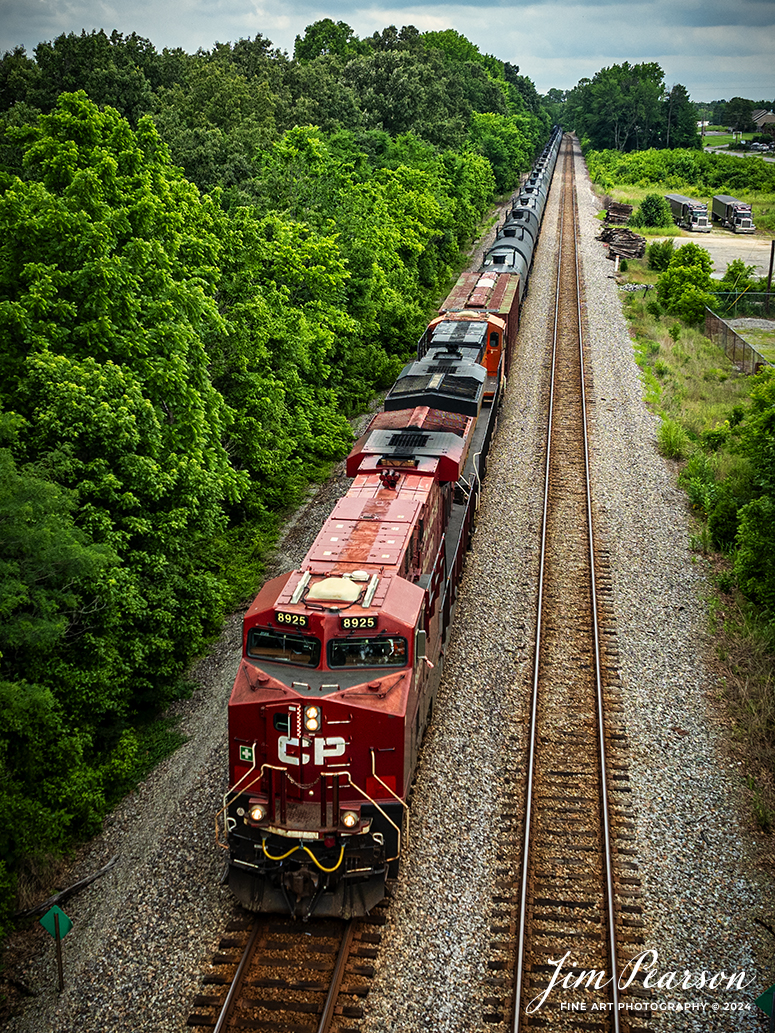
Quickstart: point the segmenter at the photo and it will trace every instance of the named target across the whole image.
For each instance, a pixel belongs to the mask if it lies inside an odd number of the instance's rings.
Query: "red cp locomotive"
[[[396,870],[406,826],[407,800],[419,749],[441,676],[445,640],[478,497],[482,470],[518,323],[520,274],[489,272],[463,275],[419,343],[417,359],[405,367],[380,410],[346,460],[353,484],[326,521],[300,568],[265,583],[244,618],[243,657],[229,703],[229,785],[222,812],[229,853],[229,884],[236,897],[252,911],[347,917],[365,914],[384,896],[386,877]]]

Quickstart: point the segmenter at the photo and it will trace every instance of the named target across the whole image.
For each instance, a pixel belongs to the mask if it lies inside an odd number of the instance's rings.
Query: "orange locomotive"
[[[357,441],[346,463],[352,486],[335,507],[299,568],[265,583],[245,616],[242,660],[229,703],[229,787],[221,813],[229,854],[229,884],[237,899],[254,911],[345,917],[366,914],[385,894],[385,879],[396,870],[407,825],[407,796],[441,676],[445,641],[479,493],[482,473],[518,320],[519,276],[491,273],[469,281],[465,273],[420,341],[417,359],[405,367],[365,434]]]

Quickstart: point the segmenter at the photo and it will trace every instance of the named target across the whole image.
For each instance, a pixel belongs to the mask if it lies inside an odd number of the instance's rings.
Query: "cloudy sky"
[[[775,99],[775,0],[598,0],[484,0],[470,4],[435,2],[409,6],[378,4],[376,0],[333,0],[325,7],[301,0],[102,0],[0,0],[0,53],[22,44],[30,54],[37,43],[67,33],[100,28],[145,36],[158,48],[179,46],[189,52],[260,33],[292,54],[295,36],[316,20],[326,17],[347,22],[361,38],[387,26],[413,24],[421,30],[455,28],[484,51],[519,66],[543,94],[550,88],[571,89],[580,79],[614,63],[656,61],[664,68],[667,86],[682,82],[694,100],[711,100],[741,96],[756,100]]]

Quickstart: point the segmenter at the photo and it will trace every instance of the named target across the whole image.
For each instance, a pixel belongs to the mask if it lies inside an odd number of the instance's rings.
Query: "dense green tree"
[[[664,147],[669,148],[695,148],[700,146],[700,140],[696,122],[696,115],[688,93],[684,86],[676,83],[668,93],[664,102],[663,120],[664,124]]]
[[[289,102],[284,115],[283,128],[290,129],[297,125],[314,125],[327,132],[343,128],[355,131],[364,126],[366,121],[360,98],[349,82],[344,81],[341,70],[341,62],[336,57],[323,57],[311,62],[294,63],[288,68],[285,80],[289,96]]]
[[[657,285],[659,301],[668,312],[675,314],[690,323],[699,323],[704,317],[705,307],[713,305],[713,298],[710,292],[714,287],[710,275],[713,265],[708,251],[695,243],[688,243],[674,250],[667,269],[659,275]]]
[[[197,60],[189,69],[185,86],[176,83],[171,89],[162,88],[159,92],[160,111],[155,117],[156,126],[169,147],[172,160],[183,168],[187,177],[204,192],[220,186],[225,190],[228,204],[249,199],[245,192],[253,171],[253,162],[275,134],[274,119],[274,97],[267,81],[257,76],[246,77],[229,60]]]
[[[294,48],[294,58],[301,62],[314,60],[315,58],[331,54],[341,58],[353,56],[363,51],[363,47],[358,40],[352,28],[343,21],[334,22],[331,18],[325,18],[306,27],[304,36],[296,36]]]
[[[472,116],[470,138],[472,147],[487,158],[492,166],[498,191],[503,194],[518,185],[520,173],[529,170],[542,127],[532,115],[506,116],[494,113],[477,113]]]
[[[534,84],[528,77],[519,74],[519,67],[506,62],[504,66],[504,73],[507,84],[517,92],[520,102],[518,106],[512,103],[512,107],[520,107],[540,118],[545,119],[545,113],[541,101]]]
[[[597,149],[610,148],[620,151],[642,149],[652,146],[660,130],[661,105],[664,89],[664,74],[660,66],[654,62],[631,65],[627,62],[602,69],[590,80],[582,80],[569,96],[567,106],[573,126],[580,135],[588,139],[592,147]]]
[[[0,60],[0,111],[6,111],[18,102],[26,102],[31,91],[40,75],[40,71],[34,60],[27,56],[25,48],[18,45],[13,51],[6,52]]]
[[[648,194],[635,211],[630,221],[633,226],[646,227],[661,227],[672,226],[674,221],[669,203],[663,195],[655,194]]]
[[[101,30],[88,33],[84,30],[81,34],[62,34],[53,41],[38,44],[34,51],[38,73],[33,87],[25,99],[45,111],[52,111],[61,93],[83,90],[98,105],[110,105],[134,123],[152,107],[152,88],[144,69],[157,55],[150,42],[134,35],[126,40],[116,31],[109,37]]]
[[[64,94],[53,114],[39,118],[38,126],[6,131],[25,137],[25,181],[7,176],[0,197],[0,389],[9,405],[27,420],[17,447],[19,456],[43,465],[52,480],[75,493],[79,524],[94,540],[110,546],[123,559],[121,591],[102,617],[102,638],[82,636],[80,659],[67,658],[61,676],[74,706],[94,716],[168,698],[180,660],[203,642],[204,627],[218,612],[218,588],[206,571],[197,572],[193,543],[208,540],[222,524],[224,501],[239,494],[239,482],[221,442],[231,415],[211,383],[202,335],[216,333],[221,322],[213,300],[219,245],[213,230],[214,209],[173,168],[150,120],[142,120],[136,134],[114,110],[99,111],[83,94]]]
[[[775,379],[772,368],[766,368],[757,377],[757,382],[751,394],[751,407],[742,426],[740,449],[750,460],[753,472],[754,498],[740,509],[738,516],[737,550],[734,563],[739,585],[746,595],[763,608],[771,624],[775,627]]]
[[[8,676],[23,670],[30,677],[44,677],[49,659],[67,636],[77,635],[89,618],[88,613],[101,605],[94,595],[96,574],[117,562],[115,554],[108,547],[91,545],[86,533],[74,525],[73,515],[75,496],[34,472],[18,470],[10,449],[1,447],[0,452],[0,579],[0,670]]]
[[[754,109],[754,102],[740,97],[734,97],[726,104],[725,113],[725,119],[731,129],[737,132],[750,132],[755,129],[755,125],[752,120],[752,113]]]
[[[446,65],[443,52],[436,48],[423,47],[411,49],[387,49],[349,61],[341,76],[358,97],[366,127],[380,128],[393,135],[411,132],[441,148],[461,146],[465,139],[471,115],[479,110],[506,113],[507,106],[503,90],[479,63],[469,62]]]
[[[395,25],[389,25],[380,32],[375,32],[363,42],[373,51],[407,50],[418,49],[421,45],[421,33],[414,25],[403,26],[399,31]]]

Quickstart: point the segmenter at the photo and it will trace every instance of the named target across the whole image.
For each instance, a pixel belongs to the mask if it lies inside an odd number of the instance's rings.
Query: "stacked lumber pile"
[[[617,255],[623,258],[641,258],[645,255],[646,239],[624,227],[606,227],[597,238],[608,245],[608,257],[613,260]]]
[[[633,209],[632,205],[623,204],[611,201],[608,206],[605,222],[610,225],[615,224],[623,225],[628,223],[629,219],[632,214]]]

